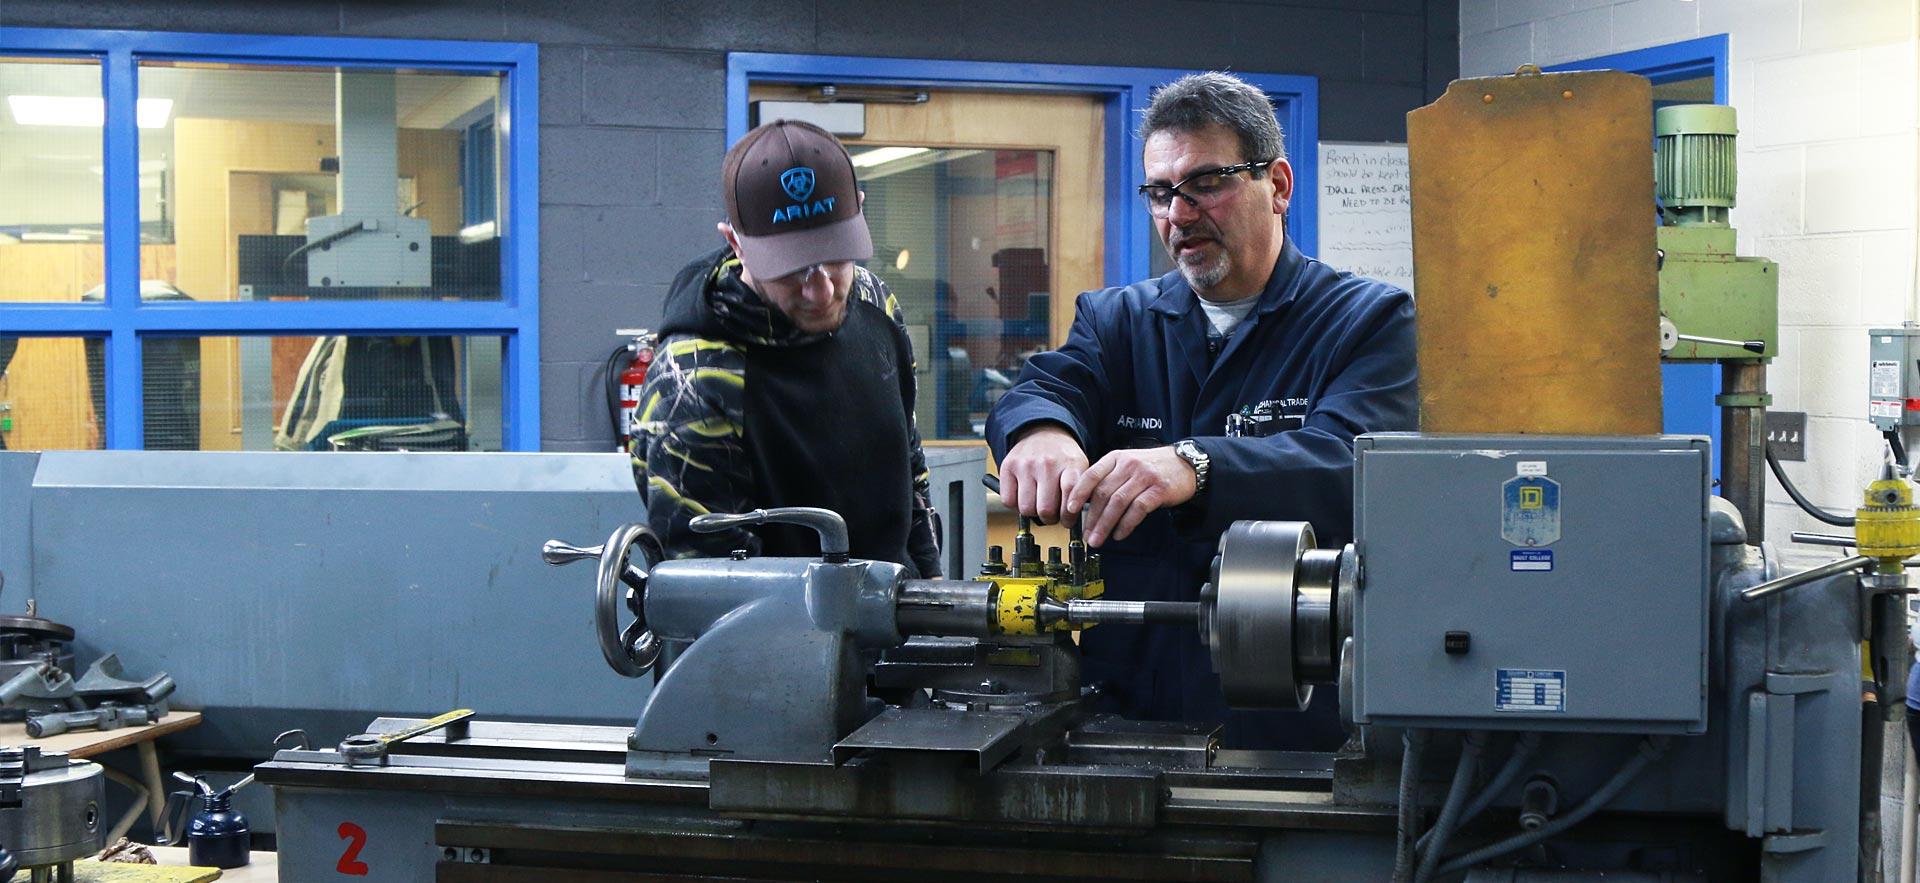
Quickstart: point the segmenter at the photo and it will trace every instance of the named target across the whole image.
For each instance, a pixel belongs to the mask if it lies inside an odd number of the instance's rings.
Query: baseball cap
[[[817,263],[871,259],[873,252],[871,237],[861,209],[853,165],[845,148],[833,135],[809,123],[779,119],[752,129],[729,150],[723,163],[722,184],[728,220],[737,235],[741,260],[755,278],[770,279],[787,275]]]

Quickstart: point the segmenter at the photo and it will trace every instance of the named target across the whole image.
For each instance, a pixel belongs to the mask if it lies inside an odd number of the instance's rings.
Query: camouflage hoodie
[[[740,548],[758,556],[771,528],[699,534],[687,527],[691,517],[710,512],[741,512],[772,505],[821,505],[815,500],[766,498],[779,477],[757,475],[756,462],[766,463],[765,449],[809,445],[824,449],[869,441],[861,437],[749,439],[750,366],[758,348],[787,349],[807,347],[840,332],[802,333],[741,281],[739,260],[724,247],[689,264],[677,276],[667,298],[662,336],[635,414],[630,451],[636,484],[647,507],[651,526],[661,538],[669,558],[718,557]],[[881,280],[864,268],[857,268],[849,301],[862,302],[890,317],[905,371],[903,408],[908,450],[900,459],[910,476],[911,502],[899,512],[909,519],[905,540],[906,561],[924,577],[939,576],[939,550],[932,520],[928,475],[912,413],[911,366],[899,304]],[[860,556],[861,520],[895,517],[880,494],[871,512],[843,511]],[[811,390],[823,407],[835,390]],[[897,366],[882,363],[872,367],[892,378]],[[850,303],[848,322],[853,323],[859,303]],[[786,406],[809,407],[809,402],[781,403]],[[882,438],[887,434],[869,430],[865,435]]]

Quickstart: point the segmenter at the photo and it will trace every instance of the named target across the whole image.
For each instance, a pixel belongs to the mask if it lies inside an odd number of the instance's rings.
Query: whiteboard
[[[1413,260],[1411,240],[1411,196],[1406,144],[1366,144],[1322,142],[1319,146],[1320,201],[1319,208],[1319,259],[1330,266],[1413,290]]]

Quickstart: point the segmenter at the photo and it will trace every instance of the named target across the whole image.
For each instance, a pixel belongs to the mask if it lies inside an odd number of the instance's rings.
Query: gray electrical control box
[[[1910,323],[1903,327],[1870,329],[1869,419],[1881,431],[1897,429],[1902,426],[1920,425],[1920,327]]]
[[[1709,602],[1708,482],[1711,457],[1707,438],[1687,436],[1579,437],[1382,434],[1357,439],[1355,536],[1362,572],[1354,601],[1353,710],[1357,722],[1411,727],[1699,734],[1706,729]]]

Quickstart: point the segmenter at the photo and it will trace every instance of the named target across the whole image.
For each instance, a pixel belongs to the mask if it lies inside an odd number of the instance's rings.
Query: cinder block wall
[[[1321,135],[1328,140],[1404,141],[1404,114],[1440,92],[1456,73],[1457,0],[1199,0],[1177,3],[1117,0],[581,0],[0,0],[0,27],[18,26],[526,41],[540,44],[542,148],[542,435],[547,451],[608,450],[612,440],[596,375],[607,353],[619,343],[614,328],[657,323],[666,286],[681,263],[718,242],[712,226],[721,216],[716,180],[723,151],[725,53],[748,51],[1260,71],[1311,75],[1320,78]]]
[[[1741,253],[1768,256],[1781,264],[1782,356],[1771,366],[1769,381],[1777,409],[1809,413],[1809,462],[1783,464],[1790,477],[1812,500],[1831,509],[1852,509],[1879,461],[1881,439],[1866,420],[1867,328],[1915,319],[1916,5],[1912,0],[1462,0],[1460,14],[1462,76],[1509,74],[1519,63],[1557,64],[1717,34],[1729,35],[1729,99],[1740,115],[1738,205],[1731,218],[1739,231]],[[1788,543],[1793,530],[1833,531],[1801,513],[1769,477],[1768,535],[1793,564],[1830,558],[1830,551]]]

